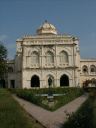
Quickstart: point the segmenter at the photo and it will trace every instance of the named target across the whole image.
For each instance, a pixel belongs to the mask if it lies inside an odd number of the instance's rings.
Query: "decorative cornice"
[[[23,36],[23,39],[48,39],[61,38],[68,38],[69,40],[69,37],[72,41],[73,39],[73,37],[74,37],[76,41],[78,38],[73,36],[72,35],[68,35],[66,34],[64,35],[46,35],[48,36],[44,35],[37,35],[33,36],[31,35],[27,35]]]
[[[80,59],[80,62],[96,62],[96,58],[87,58],[85,59]]]

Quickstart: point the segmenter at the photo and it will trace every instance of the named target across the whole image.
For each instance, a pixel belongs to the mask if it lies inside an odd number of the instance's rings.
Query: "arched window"
[[[32,64],[39,64],[39,54],[38,53],[34,51],[32,54]]]
[[[88,73],[88,68],[85,64],[82,68],[82,72],[84,73]]]
[[[11,73],[13,72],[13,67],[8,67],[8,72]]]
[[[52,52],[48,51],[46,54],[46,62],[47,64],[51,64],[54,63],[54,56]]]
[[[60,56],[59,54],[60,58],[60,63],[68,63],[68,56],[67,52],[64,51],[60,52]]]
[[[91,65],[90,68],[90,72],[92,73],[96,72],[96,68],[95,65]]]

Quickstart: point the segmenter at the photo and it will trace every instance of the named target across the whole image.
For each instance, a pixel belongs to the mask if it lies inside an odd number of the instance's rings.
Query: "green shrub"
[[[54,99],[55,105],[51,107],[50,108],[48,104],[44,104],[44,101],[48,100],[47,99],[46,97],[36,96],[36,94],[48,94],[49,90],[48,88],[38,89],[16,89],[15,91],[11,90],[12,92],[16,93],[16,95],[35,104],[40,106],[44,108],[52,111],[55,110],[69,102],[83,94],[83,92],[81,88],[71,88],[67,87],[69,88],[51,88],[51,92],[55,94],[66,94],[62,96],[58,96],[54,97]]]
[[[76,113],[73,113],[69,114],[71,113],[66,113],[66,115],[68,119],[67,123],[66,121],[62,128],[65,127],[63,128],[96,128],[96,125],[93,127],[93,121],[94,107],[94,101],[96,104],[96,96],[92,96],[94,95],[92,93],[91,97],[89,97],[87,101],[86,100],[84,104],[83,102],[83,104]],[[96,120],[96,112],[95,114],[95,118],[94,121],[95,119],[94,123]]]
[[[30,90],[25,89],[21,89],[16,91],[16,95],[22,98],[31,102],[35,104],[40,105],[42,101],[40,97],[39,98],[35,96],[35,94]]]

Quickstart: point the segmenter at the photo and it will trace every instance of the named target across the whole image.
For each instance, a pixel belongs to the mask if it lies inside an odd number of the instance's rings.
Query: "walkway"
[[[31,115],[42,124],[47,128],[60,128],[62,125],[66,120],[66,116],[65,111],[69,112],[67,113],[75,112],[80,106],[87,98],[88,97],[84,95],[74,100],[60,108],[54,112],[51,112],[46,110],[31,103],[15,96],[12,97],[14,97],[16,101],[18,101],[21,106]]]

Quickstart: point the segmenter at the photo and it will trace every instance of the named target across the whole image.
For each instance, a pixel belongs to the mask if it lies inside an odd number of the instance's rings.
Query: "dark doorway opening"
[[[69,80],[68,76],[64,74],[64,75],[61,76],[60,81],[60,85],[61,87],[65,86],[69,86]]]
[[[5,85],[5,81],[6,80],[2,79],[0,81],[0,88],[5,88],[6,86]]]
[[[15,80],[10,80],[10,86],[11,88],[15,88]]]
[[[32,76],[31,81],[31,87],[40,87],[40,81],[38,76],[37,75],[33,75],[35,76]]]

